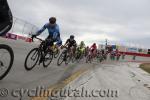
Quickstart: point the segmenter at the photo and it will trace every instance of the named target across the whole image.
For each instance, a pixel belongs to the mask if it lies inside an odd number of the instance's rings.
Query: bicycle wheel
[[[69,64],[72,59],[71,58],[68,54],[65,61],[66,66],[68,64]]]
[[[64,60],[65,62],[65,58],[66,52],[64,50],[59,57],[57,61],[57,65],[60,66],[61,65]]]
[[[33,69],[37,63],[39,59],[40,54],[39,49],[40,48],[35,48],[31,50],[28,54],[25,60],[25,61],[24,65],[26,70],[28,71]],[[30,59],[31,62],[29,62]],[[32,63],[33,60],[33,65]]]
[[[49,51],[45,53],[43,61],[43,65],[44,67],[48,67],[52,61],[53,59],[53,52],[51,51]]]
[[[81,53],[78,53],[76,59],[77,63],[79,63],[81,61],[82,57]]]
[[[99,56],[98,61],[101,62],[103,61],[103,56]]]
[[[12,48],[7,45],[3,44],[0,44],[0,51],[5,51],[2,53],[0,52],[0,80],[1,80],[7,75],[11,68],[13,64],[14,58],[14,54]],[[7,55],[8,53],[8,57],[9,59],[6,58],[7,56],[5,58],[5,53]],[[2,70],[5,69],[4,71]],[[7,65],[8,63],[8,67]]]
[[[86,58],[86,63],[88,63],[89,59],[89,54]]]
[[[89,54],[86,58],[86,63],[90,62],[91,64],[91,56]]]

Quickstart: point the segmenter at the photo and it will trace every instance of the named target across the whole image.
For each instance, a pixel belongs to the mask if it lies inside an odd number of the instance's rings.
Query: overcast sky
[[[105,39],[107,38],[109,42],[112,41],[115,43],[120,44],[126,44],[131,45],[133,44],[137,46],[141,46],[145,47],[150,48],[150,0],[8,0],[10,7],[12,10],[13,15],[29,22],[33,24],[38,26],[39,28],[43,26],[44,24],[48,22],[49,17],[54,16],[57,18],[57,24],[59,25],[61,33],[62,39],[64,40],[69,37],[70,34],[75,34],[76,38],[78,42],[82,40],[86,41],[88,44],[93,42],[100,43],[104,43]]]

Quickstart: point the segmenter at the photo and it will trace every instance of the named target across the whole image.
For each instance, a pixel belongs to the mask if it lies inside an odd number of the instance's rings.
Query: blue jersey
[[[37,33],[37,35],[39,35],[46,29],[48,29],[49,35],[53,37],[53,38],[57,38],[59,35],[60,34],[59,27],[57,24],[53,27],[50,26],[49,23],[46,23]]]

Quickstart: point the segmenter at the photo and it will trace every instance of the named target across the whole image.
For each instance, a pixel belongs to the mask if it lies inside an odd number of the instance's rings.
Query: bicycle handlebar
[[[45,41],[40,38],[36,37],[33,38],[32,36],[32,42],[34,38],[35,38],[41,41]]]
[[[66,48],[68,48],[68,46],[67,46],[69,43],[66,44],[61,46],[61,49]]]

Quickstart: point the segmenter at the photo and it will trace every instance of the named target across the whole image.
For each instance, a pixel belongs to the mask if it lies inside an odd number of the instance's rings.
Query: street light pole
[[[105,46],[106,45],[107,46],[107,38],[105,42],[106,42]]]

